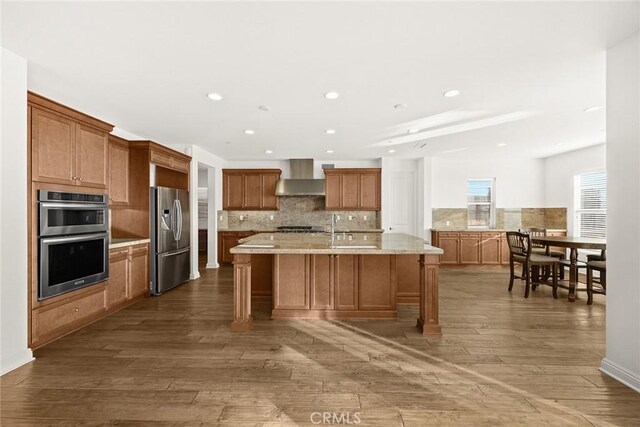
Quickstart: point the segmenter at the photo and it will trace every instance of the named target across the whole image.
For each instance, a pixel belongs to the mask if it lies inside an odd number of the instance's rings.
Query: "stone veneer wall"
[[[567,230],[567,208],[496,208],[496,229],[513,230],[523,227],[531,227]],[[436,208],[432,210],[432,228],[445,230],[448,229],[463,229],[467,228],[467,208]],[[445,224],[449,220],[449,225]]]
[[[329,227],[332,213],[340,214],[341,219],[336,226],[337,229],[375,229],[380,228],[379,211],[329,211],[324,209],[324,197],[305,196],[303,197],[280,197],[280,210],[276,211],[218,211],[219,229],[238,230],[264,229],[268,230],[283,225],[308,225]],[[240,221],[241,214],[245,220]],[[354,218],[349,220],[349,214]]]

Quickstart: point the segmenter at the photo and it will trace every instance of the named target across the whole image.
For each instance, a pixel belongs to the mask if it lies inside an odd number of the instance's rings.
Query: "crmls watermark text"
[[[352,425],[356,425],[361,423],[360,413],[358,412],[353,413],[347,412],[313,412],[310,416],[310,421],[314,424],[318,425],[323,424],[333,424]]]

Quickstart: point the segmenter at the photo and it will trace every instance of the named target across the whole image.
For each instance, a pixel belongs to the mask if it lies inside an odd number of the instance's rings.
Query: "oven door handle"
[[[44,202],[40,202],[40,206],[43,208],[53,208],[76,209],[107,209],[107,204],[93,204],[71,203],[66,203]]]
[[[42,243],[61,243],[81,241],[102,238],[108,238],[108,233],[97,233],[93,234],[85,234],[73,236],[55,237],[51,237],[41,238]]]

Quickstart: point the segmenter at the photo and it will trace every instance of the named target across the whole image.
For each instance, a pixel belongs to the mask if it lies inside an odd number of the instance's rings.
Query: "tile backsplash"
[[[523,227],[533,227],[551,229],[560,229],[565,230],[567,227],[567,208],[496,208],[496,228],[506,230],[517,229]],[[448,229],[463,229],[467,228],[467,208],[436,208],[432,210],[432,228],[445,230]]]
[[[280,210],[274,211],[218,211],[218,229],[239,230],[263,229],[267,230],[284,225],[308,225],[329,227],[332,213],[336,213],[342,216],[335,229],[375,229],[380,228],[380,217],[378,211],[330,211],[324,209],[324,197],[304,196],[306,197],[279,197]]]

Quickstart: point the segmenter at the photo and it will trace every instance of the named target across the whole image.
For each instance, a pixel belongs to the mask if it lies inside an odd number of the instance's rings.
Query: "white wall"
[[[636,35],[607,50],[607,165],[608,181],[607,280],[610,285],[607,291],[606,332],[606,356],[601,365],[602,371],[640,392],[640,208],[640,41],[640,36]]]
[[[27,218],[27,107],[27,65],[26,60],[3,48],[0,55],[1,71],[1,96],[0,186],[0,375],[34,359],[27,343],[28,329],[28,313]]]
[[[545,207],[567,207],[568,211],[567,226],[568,234],[574,234],[575,215],[573,213],[575,208],[574,203],[574,176],[584,172],[606,169],[606,144],[602,144],[550,157],[545,159]]]
[[[457,159],[433,158],[432,163],[431,203],[433,208],[467,208],[467,180],[475,178],[496,178],[496,208],[507,208],[544,207],[544,159]]]

